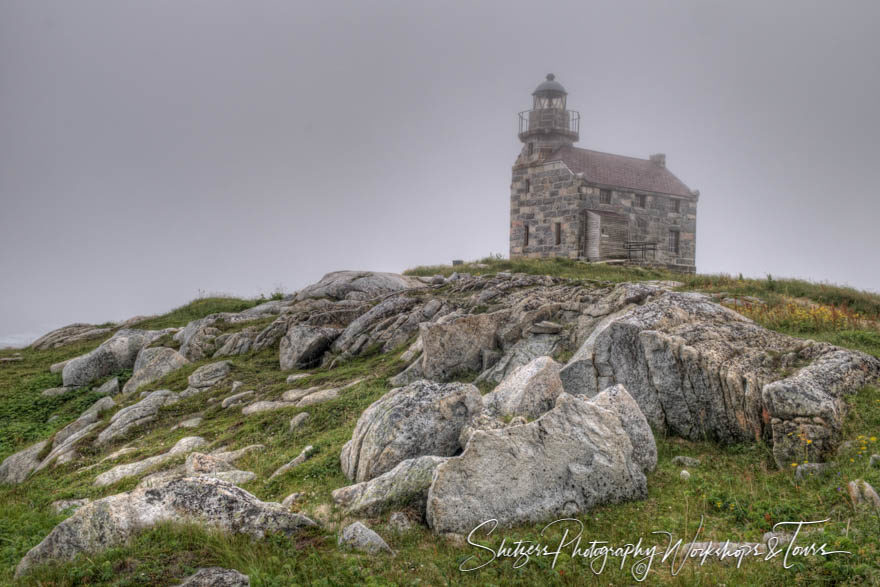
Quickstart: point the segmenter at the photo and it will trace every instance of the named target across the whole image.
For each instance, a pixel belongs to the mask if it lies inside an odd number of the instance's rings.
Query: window
[[[681,201],[678,199],[674,199],[673,202],[673,210],[676,214],[681,212]]]
[[[668,249],[670,253],[679,254],[680,233],[676,230],[670,230],[668,237]]]
[[[600,204],[611,204],[611,191],[606,189],[600,189]]]
[[[555,244],[557,246],[561,245],[561,223],[557,222],[556,222],[554,226]]]
[[[527,179],[525,181],[525,193],[530,193],[530,181],[531,180]]]
[[[529,156],[533,155],[534,151],[534,144],[533,142],[529,142],[528,145],[528,154]]]
[[[524,225],[524,227],[523,246],[526,247],[529,245],[529,227],[528,225]]]
[[[641,208],[645,208],[646,206],[646,196],[642,194],[636,194],[635,197],[634,203],[635,207]]]

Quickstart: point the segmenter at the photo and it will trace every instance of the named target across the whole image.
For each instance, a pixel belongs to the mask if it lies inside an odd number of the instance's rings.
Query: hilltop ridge
[[[447,532],[462,534],[489,515],[529,536],[555,515],[574,515],[619,543],[668,525],[688,537],[695,509],[709,519],[712,537],[756,541],[786,516],[835,519],[824,532],[839,547],[860,543],[855,559],[806,561],[803,571],[815,579],[878,579],[863,563],[880,553],[878,539],[870,537],[871,486],[880,482],[870,460],[880,422],[878,296],[844,288],[791,280],[750,280],[725,276],[680,276],[654,270],[556,261],[489,259],[456,267],[419,267],[401,274],[335,272],[292,295],[266,300],[202,299],[160,316],[95,327],[84,324],[50,333],[27,349],[0,352],[0,382],[0,494],[11,506],[3,527],[15,539],[0,546],[7,581],[17,565],[21,582],[132,582],[146,575],[155,584],[172,584],[200,567],[221,566],[243,572],[254,584],[317,580],[329,571],[337,582],[361,581],[370,573],[385,581],[440,580],[468,550]],[[500,565],[466,581],[563,580],[538,566],[518,575]],[[727,567],[713,572],[714,579],[762,581],[784,576],[780,566],[754,564],[738,575]],[[393,559],[353,556],[335,545],[336,539],[376,552],[397,551]],[[260,510],[273,523],[237,526],[239,508]],[[164,514],[147,513],[141,497],[148,490],[168,504]],[[596,468],[584,455],[597,454],[609,465]],[[426,547],[430,563],[413,567]],[[672,580],[668,570],[657,569],[657,579]],[[852,479],[852,494],[836,490]],[[123,556],[132,567],[117,574]],[[607,577],[627,580],[619,569]],[[505,461],[512,445],[519,456]]]

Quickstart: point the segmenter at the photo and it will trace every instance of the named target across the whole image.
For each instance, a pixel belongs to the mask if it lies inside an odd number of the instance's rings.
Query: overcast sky
[[[568,106],[581,112],[581,147],[640,157],[665,151],[669,168],[689,186],[700,190],[696,263],[699,271],[806,277],[879,290],[878,245],[880,138],[880,1],[631,2],[393,2],[0,0],[0,344],[22,341],[69,322],[103,322],[168,310],[206,292],[249,296],[298,288],[335,269],[394,270],[508,252],[510,168],[519,150],[516,113],[530,107],[530,92],[551,70],[569,91]]]

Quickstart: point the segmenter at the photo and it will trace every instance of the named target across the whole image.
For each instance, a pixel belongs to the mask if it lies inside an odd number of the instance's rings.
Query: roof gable
[[[692,191],[664,166],[648,160],[606,153],[564,145],[548,157],[548,161],[562,161],[573,173],[583,173],[585,179],[592,183],[681,196],[693,196]]]

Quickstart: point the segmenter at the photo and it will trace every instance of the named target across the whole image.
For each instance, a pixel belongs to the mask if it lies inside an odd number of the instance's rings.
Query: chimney
[[[662,167],[666,167],[666,155],[662,153],[657,154],[653,154],[649,156],[651,162],[658,165]]]

